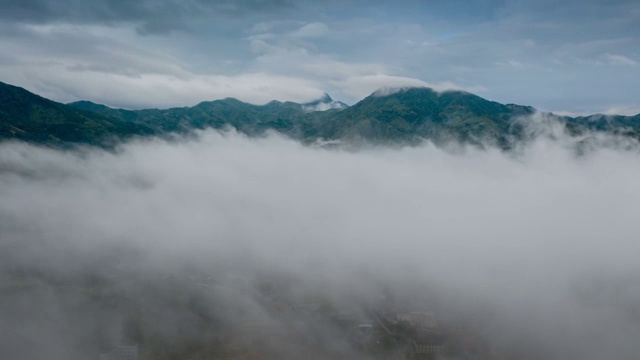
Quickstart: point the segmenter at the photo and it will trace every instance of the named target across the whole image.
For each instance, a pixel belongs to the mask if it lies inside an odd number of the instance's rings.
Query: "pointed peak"
[[[329,94],[325,92],[322,97],[316,100],[302,104],[303,110],[307,112],[324,111],[332,109],[336,109],[341,110],[347,108],[348,106],[342,102],[333,100]]]
[[[313,106],[321,104],[329,104],[333,102],[335,102],[334,101],[329,94],[325,92],[321,97],[309,102],[303,104],[303,105],[308,106]]]
[[[333,102],[333,100],[329,94],[325,92],[321,98],[319,100],[323,103],[328,103]]]

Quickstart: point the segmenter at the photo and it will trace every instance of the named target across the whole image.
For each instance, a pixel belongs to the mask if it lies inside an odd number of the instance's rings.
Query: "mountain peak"
[[[372,93],[369,97],[383,97],[393,95],[399,93],[405,92],[409,90],[418,89],[424,90],[435,91],[432,89],[427,87],[421,86],[408,86],[396,87],[386,86],[381,88],[380,88]]]
[[[302,104],[304,111],[309,112],[320,111],[324,111],[332,109],[336,109],[341,110],[346,109],[348,106],[342,102],[333,100],[329,94],[325,92],[322,97],[316,100]]]
[[[328,103],[333,102],[333,100],[329,94],[325,92],[321,98],[318,100],[324,103]]]
[[[434,88],[426,86],[417,85],[413,86],[390,87],[390,86],[383,87],[373,92],[369,97],[383,97],[410,92],[426,94],[433,95],[438,95],[446,93],[458,93],[472,95],[471,93],[463,89],[456,87],[436,87]]]
[[[329,94],[325,92],[320,98],[316,99],[306,103],[303,103],[304,106],[312,106],[320,104],[325,104],[330,103],[334,101]]]

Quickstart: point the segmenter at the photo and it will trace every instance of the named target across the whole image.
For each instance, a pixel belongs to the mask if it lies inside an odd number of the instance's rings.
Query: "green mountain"
[[[596,114],[594,115],[572,118],[564,118],[570,124],[577,124],[596,131],[613,133],[632,137],[640,140],[640,114],[633,116],[611,115]]]
[[[232,128],[251,136],[259,136],[268,131],[276,131],[306,143],[322,140],[339,140],[391,144],[414,144],[428,138],[438,144],[454,141],[478,145],[492,144],[507,149],[532,135],[526,129],[527,116],[537,112],[531,107],[493,102],[463,91],[437,92],[428,88],[413,88],[377,91],[351,107],[336,101],[326,94],[319,100],[304,104],[274,101],[261,105],[248,104],[233,98],[203,102],[191,107],[137,110],[116,109],[86,101],[77,102],[65,105],[48,100],[17,87],[0,83],[0,139],[17,139],[52,145],[83,143],[102,145],[132,136],[159,135],[190,132],[194,129],[217,128]],[[640,139],[640,117],[595,115],[575,118],[546,114],[564,126],[570,134],[579,134],[589,130],[621,134]]]
[[[278,131],[294,138],[301,138],[305,127],[319,119],[323,119],[336,113],[340,109],[330,109],[326,111],[309,111],[308,105],[289,102],[272,101],[264,105],[256,105],[245,103],[233,98],[203,102],[191,107],[164,109],[166,110],[151,109],[135,111],[116,109],[84,101],[68,104],[72,107],[94,112],[101,115],[146,126],[155,129],[158,133],[175,132],[182,132],[194,129],[234,127],[237,131],[252,135],[259,135],[269,130]]]
[[[457,91],[439,93],[427,88],[412,88],[385,95],[376,92],[350,108],[326,95],[320,100],[304,104],[274,101],[262,106],[247,104],[231,98],[202,103],[190,108],[130,111],[110,108],[86,102],[71,103],[71,106],[146,125],[162,132],[211,127],[215,128],[232,127],[243,133],[258,135],[268,130],[274,130],[305,142],[312,142],[320,139],[331,140],[363,141],[381,143],[416,143],[426,138],[439,142],[455,140],[478,144],[493,143],[508,148],[512,138],[517,137],[522,126],[513,125],[513,117],[535,113],[533,108],[514,105],[504,105],[486,100],[469,93]],[[329,109],[324,111],[312,111],[315,109]]]
[[[491,142],[505,146],[509,142],[508,138],[519,135],[518,127],[513,127],[513,120],[516,116],[532,114],[535,110],[529,107],[513,105],[504,105],[484,99],[466,92],[458,91],[437,92],[428,88],[410,88],[395,91],[389,94],[384,91],[376,92],[356,104],[324,122],[317,124],[318,136],[334,139],[360,139],[372,141],[418,142],[426,138],[439,142],[455,140],[477,144]]]
[[[24,89],[6,84],[0,82],[0,139],[15,139],[39,143],[61,145],[75,143],[84,143],[104,145],[112,141],[136,135],[149,135],[155,133],[152,129],[143,125],[110,117],[104,116],[94,112],[87,111],[55,102],[31,93]]]

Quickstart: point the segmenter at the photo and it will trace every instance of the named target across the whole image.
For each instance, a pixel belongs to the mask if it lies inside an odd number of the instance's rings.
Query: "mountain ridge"
[[[269,131],[275,131],[306,143],[324,140],[358,141],[393,144],[415,144],[427,139],[439,144],[454,141],[482,146],[488,144],[507,149],[526,137],[521,119],[537,113],[534,107],[512,104],[501,104],[461,90],[439,91],[424,87],[377,91],[351,106],[334,100],[326,93],[319,99],[306,103],[272,101],[262,105],[251,104],[232,98],[204,101],[190,107],[132,110],[114,108],[86,100],[65,104],[54,102],[20,88],[0,82],[0,139],[15,139],[50,145],[81,143],[100,145],[133,136],[161,136],[171,133],[179,133],[208,128],[220,129],[231,128],[251,136],[259,136]],[[545,113],[563,125],[570,134],[580,134],[588,130],[615,133],[640,139],[640,114],[632,116],[598,114],[581,117],[571,117]]]
[[[96,143],[103,145],[117,138],[121,139],[139,135],[152,135],[152,129],[136,124],[101,115],[95,112],[79,109],[56,102],[32,93],[22,88],[0,82],[0,138],[7,138],[46,144],[85,143]]]

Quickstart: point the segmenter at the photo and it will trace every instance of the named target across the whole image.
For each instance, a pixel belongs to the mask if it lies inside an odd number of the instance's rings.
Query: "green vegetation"
[[[0,83],[0,139],[15,139],[38,143],[56,145],[64,145],[72,143],[81,143],[105,145],[114,140],[139,135],[149,135],[155,133],[152,129],[140,124],[98,114],[57,103],[33,94],[23,89],[2,83]]]
[[[351,107],[321,111],[308,111],[309,105],[318,105],[320,101],[333,101],[330,97],[308,104],[273,101],[265,105],[251,105],[232,98],[204,102],[192,107],[137,110],[116,109],[86,101],[77,102],[66,105],[51,101],[14,86],[0,83],[0,139],[15,139],[56,146],[80,143],[104,146],[132,136],[163,135],[173,133],[187,133],[195,129],[213,128],[218,129],[231,128],[251,136],[259,136],[268,131],[275,131],[306,143],[322,140],[343,140],[393,144],[414,144],[428,138],[438,144],[454,141],[481,146],[492,143],[506,150],[525,137],[523,118],[536,112],[531,107],[493,102],[463,91],[438,92],[427,88],[410,88],[382,96],[375,93]],[[587,117],[562,117],[549,114],[551,118],[564,125],[568,134],[577,135],[589,130],[619,134],[640,139],[640,117],[594,115]]]

